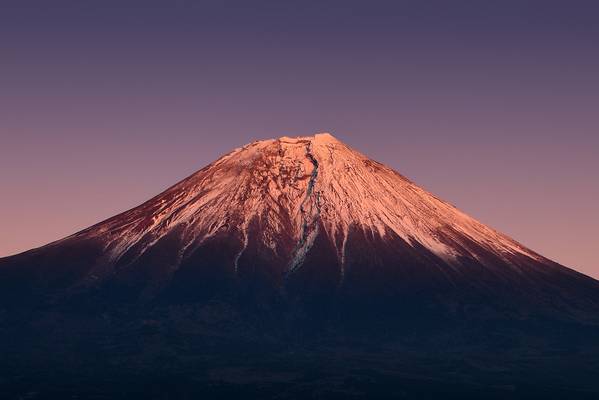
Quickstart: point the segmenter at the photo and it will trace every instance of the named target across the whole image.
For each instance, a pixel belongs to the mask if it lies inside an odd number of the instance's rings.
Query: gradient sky
[[[443,199],[546,256],[599,279],[599,178],[599,3],[594,1],[364,1],[272,2],[250,1],[2,1],[0,8],[0,256],[9,255],[55,240],[141,203],[231,149],[257,139],[327,131],[376,160],[384,162]]]

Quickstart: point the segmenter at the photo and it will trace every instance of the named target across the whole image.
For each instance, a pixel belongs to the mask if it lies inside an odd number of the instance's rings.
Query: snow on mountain
[[[393,170],[358,153],[326,132],[312,136],[292,138],[286,137],[255,142],[234,150],[141,206],[103,222],[75,235],[79,238],[100,237],[114,262],[128,252],[134,252],[134,259],[139,257],[169,232],[177,231],[181,241],[180,258],[220,231],[234,228],[241,232],[242,246],[235,258],[235,267],[250,238],[248,227],[253,219],[265,221],[264,229],[255,238],[277,253],[286,252],[279,245],[279,238],[289,236],[296,243],[289,256],[288,271],[298,269],[318,234],[325,234],[334,245],[342,268],[345,260],[345,249],[350,227],[354,226],[383,238],[391,231],[412,245],[420,245],[442,258],[451,266],[459,255],[478,259],[477,250],[460,244],[464,236],[501,258],[508,260],[510,255],[518,254],[537,260],[541,257],[509,238],[489,228],[427,192]]]

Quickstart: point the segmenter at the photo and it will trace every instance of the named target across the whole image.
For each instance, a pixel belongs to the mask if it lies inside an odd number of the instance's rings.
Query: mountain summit
[[[14,293],[20,281],[45,298],[66,299],[71,295],[111,288],[107,292],[125,301],[143,301],[156,298],[175,298],[179,301],[200,301],[242,287],[298,298],[310,299],[340,295],[388,301],[422,293],[449,308],[468,300],[480,305],[480,296],[497,295],[493,300],[503,304],[519,302],[518,311],[558,304],[560,309],[578,309],[589,302],[595,304],[598,284],[590,278],[552,262],[504,235],[486,226],[424,190],[390,168],[368,158],[326,132],[311,136],[257,141],[232,151],[140,206],[49,245],[0,261],[0,272],[10,284],[5,293]]]

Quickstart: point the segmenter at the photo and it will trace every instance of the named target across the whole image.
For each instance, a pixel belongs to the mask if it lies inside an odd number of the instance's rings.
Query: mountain
[[[484,225],[422,189],[395,171],[357,152],[327,133],[304,137],[258,141],[234,150],[140,206],[44,247],[1,260],[3,280],[18,288],[13,279],[24,279],[33,293],[56,298],[107,287],[127,301],[144,301],[163,296],[192,300],[218,295],[218,290],[236,285],[253,285],[265,290],[308,298],[338,294],[381,297],[433,291],[440,301],[454,302],[456,294],[496,294],[525,297],[530,302],[571,311],[583,311],[585,304],[596,304],[598,282],[548,260],[506,236]]]
[[[574,340],[596,349],[599,320],[599,282],[547,259],[444,202],[386,166],[370,159],[325,132],[314,136],[257,141],[234,150],[141,205],[66,238],[15,256],[0,259],[0,334],[20,337],[17,348],[31,346],[28,335],[39,335],[39,326],[48,328],[42,342],[49,346],[61,337],[73,337],[87,348],[98,348],[100,339],[81,327],[91,324],[116,347],[123,345],[119,337],[139,334],[136,329],[149,330],[153,338],[187,337],[181,331],[218,343],[216,354],[240,343],[302,344],[319,342],[325,337],[337,346],[351,339],[368,346],[415,337],[433,347],[463,347],[474,343],[498,350],[498,341],[534,341],[542,356],[553,344]],[[33,360],[15,353],[10,369],[27,370]],[[154,351],[144,349],[135,354],[143,358]],[[171,348],[160,340],[154,349]],[[253,373],[237,373],[242,381]]]

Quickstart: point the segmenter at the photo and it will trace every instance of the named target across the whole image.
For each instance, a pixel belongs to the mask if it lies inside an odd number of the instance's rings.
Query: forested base
[[[4,398],[240,398],[251,399],[280,398],[439,398],[598,398],[599,387],[595,372],[599,370],[599,330],[595,327],[543,321],[522,321],[517,324],[500,320],[483,322],[442,320],[405,324],[404,328],[332,329],[319,321],[309,328],[294,329],[294,322],[273,324],[274,319],[245,319],[221,305],[206,306],[169,306],[148,311],[123,309],[117,314],[104,313],[93,315],[39,311],[29,316],[2,316],[1,335],[0,388]]]

